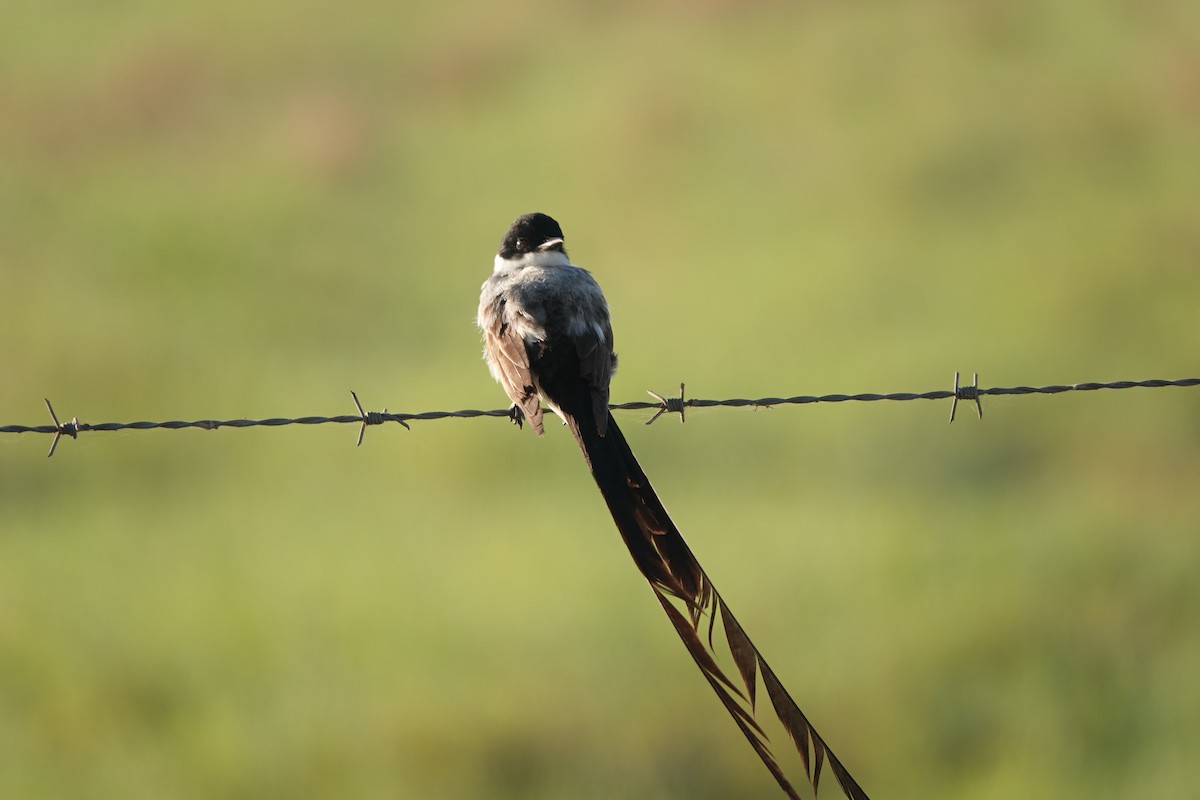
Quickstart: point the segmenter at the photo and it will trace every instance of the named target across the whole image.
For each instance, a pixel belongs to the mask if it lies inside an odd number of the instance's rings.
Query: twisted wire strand
[[[769,408],[777,406],[825,403],[930,400],[953,399],[951,423],[959,400],[975,402],[978,413],[982,416],[980,397],[1006,395],[1017,396],[1141,388],[1190,387],[1200,386],[1200,378],[1154,379],[1135,381],[1091,382],[1041,386],[979,387],[977,373],[973,385],[961,386],[956,372],[953,388],[914,393],[910,392],[804,395],[785,397],[710,399],[685,398],[682,383],[678,397],[666,397],[650,392],[654,400],[610,404],[612,410],[656,410],[646,424],[652,423],[664,414],[678,413],[682,422],[687,408]],[[366,412],[352,391],[358,413],[333,416],[276,417],[261,419],[218,419],[85,423],[73,418],[68,422],[60,422],[49,400],[44,401],[54,423],[39,425],[0,425],[0,433],[25,433],[54,434],[54,440],[48,455],[52,455],[62,436],[77,437],[78,433],[155,429],[176,430],[190,428],[213,430],[224,428],[277,427],[291,425],[360,424],[359,445],[367,426],[395,422],[408,427],[409,421],[431,421],[452,418],[498,417],[512,419],[512,409],[469,409],[412,413]]]

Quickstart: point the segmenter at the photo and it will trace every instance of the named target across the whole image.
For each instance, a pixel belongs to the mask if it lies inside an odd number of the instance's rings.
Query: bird
[[[545,428],[542,401],[565,424],[577,443],[628,550],[695,663],[771,775],[790,798],[801,797],[772,753],[767,736],[756,716],[756,692],[760,676],[770,704],[801,757],[806,778],[816,793],[825,763],[849,800],[867,800],[867,795],[807,719],[729,609],[671,519],[610,412],[610,383],[617,366],[609,308],[602,290],[590,272],[570,262],[559,222],[541,212],[521,215],[508,227],[494,260],[493,272],[482,285],[477,317],[489,370],[511,400],[510,419],[520,427],[526,422],[540,438]],[[719,624],[741,685],[719,663],[713,634]]]

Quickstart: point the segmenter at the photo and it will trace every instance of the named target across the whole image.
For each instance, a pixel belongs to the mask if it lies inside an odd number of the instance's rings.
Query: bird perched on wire
[[[559,223],[543,213],[530,213],[517,218],[505,233],[490,277],[483,283],[477,321],[483,333],[487,366],[513,403],[511,414],[515,422],[527,421],[539,437],[544,431],[542,400],[566,424],[579,446],[633,560],[647,581],[692,657],[757,754],[785,792],[792,798],[800,797],[768,747],[767,736],[754,716],[758,676],[777,715],[800,754],[807,777],[816,791],[825,761],[850,800],[866,800],[867,796],[808,721],[729,610],[668,515],[609,411],[609,385],[617,364],[607,301],[590,272],[570,263]],[[717,663],[713,635],[718,619],[742,684],[741,689]],[[707,615],[707,636],[700,631]]]

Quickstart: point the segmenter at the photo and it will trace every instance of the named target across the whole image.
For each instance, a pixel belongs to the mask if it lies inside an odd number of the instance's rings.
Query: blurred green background
[[[371,408],[410,412],[505,405],[481,361],[473,312],[500,236],[516,214],[541,209],[562,221],[574,261],[593,269],[610,298],[622,361],[613,400],[643,399],[646,388],[708,398],[945,388],[958,369],[990,386],[1189,376],[1200,373],[1200,6],[1194,2],[632,3],[27,2],[15,0],[0,25],[0,423],[47,423],[42,397],[84,422],[351,414],[350,388]],[[493,419],[376,427],[357,450],[352,427],[87,434],[45,459],[49,436],[0,435],[0,796],[8,798],[718,798],[778,796],[773,783],[704,683],[631,563],[570,439],[553,425],[542,441]],[[982,423],[967,409],[948,427],[949,402],[698,411],[645,429],[639,412],[617,417],[699,558],[802,707],[867,790],[879,798],[1191,797],[1200,778],[1200,586],[1200,389],[1163,389],[987,400]]]

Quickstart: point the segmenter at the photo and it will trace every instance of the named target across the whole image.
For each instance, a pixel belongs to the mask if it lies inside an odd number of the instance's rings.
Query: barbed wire
[[[974,402],[978,417],[983,416],[982,397],[992,395],[1025,395],[1139,388],[1192,387],[1200,385],[1200,378],[1141,380],[1137,381],[1092,382],[1043,386],[979,387],[977,372],[971,385],[960,385],[960,374],[955,372],[953,389],[914,393],[908,392],[808,395],[787,397],[739,398],[717,400],[685,398],[685,384],[681,383],[678,397],[666,397],[650,391],[653,401],[638,401],[610,404],[612,410],[656,410],[645,424],[650,425],[665,414],[678,414],[684,423],[687,408],[770,408],[776,406],[852,402],[931,400],[953,399],[949,422],[954,423],[959,400]],[[223,428],[274,427],[292,425],[359,424],[357,445],[361,445],[367,426],[396,422],[408,429],[410,421],[428,421],[452,418],[499,417],[515,420],[512,409],[433,411],[412,413],[369,412],[364,410],[356,393],[351,391],[357,414],[287,418],[138,422],[81,423],[76,416],[68,422],[61,422],[48,398],[45,403],[54,424],[30,426],[20,425],[0,425],[0,433],[37,433],[55,435],[46,457],[53,456],[62,437],[78,438],[78,433],[135,430],[197,428],[207,430]]]

